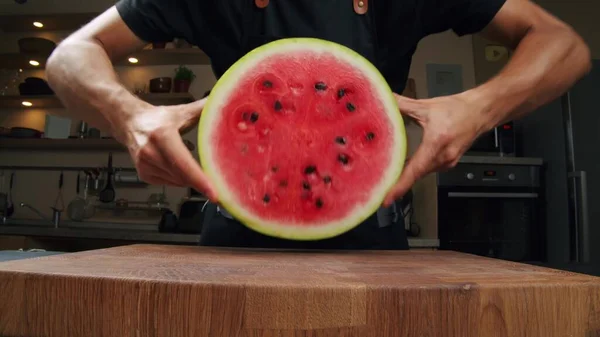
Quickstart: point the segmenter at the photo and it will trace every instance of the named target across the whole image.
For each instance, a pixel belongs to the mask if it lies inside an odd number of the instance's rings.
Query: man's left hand
[[[454,167],[462,155],[480,135],[488,129],[488,119],[485,115],[483,107],[477,105],[466,93],[429,99],[414,100],[396,94],[396,99],[401,113],[415,120],[423,129],[423,137],[420,145],[412,157],[408,160],[399,180],[388,193],[384,201],[384,206],[389,206],[398,198],[402,197],[413,185],[417,180],[430,173],[444,170]]]

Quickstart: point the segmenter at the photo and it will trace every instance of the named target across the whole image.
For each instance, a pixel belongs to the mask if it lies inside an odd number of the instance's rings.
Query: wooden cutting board
[[[318,252],[227,249],[150,245],[134,245],[123,247],[0,263],[0,336],[116,336],[307,337],[370,337],[402,336],[511,337],[600,337],[600,279],[586,276],[451,252],[418,251]]]

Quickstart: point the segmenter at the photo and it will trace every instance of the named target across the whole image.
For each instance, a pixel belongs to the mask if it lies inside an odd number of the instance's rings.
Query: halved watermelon
[[[407,146],[404,124],[392,91],[383,77],[370,62],[352,50],[338,44],[313,38],[290,38],[269,43],[250,52],[233,65],[214,86],[199,122],[198,145],[201,164],[217,191],[220,204],[239,221],[256,231],[271,236],[296,240],[317,240],[336,236],[353,228],[377,211],[388,191],[401,175],[405,159]]]

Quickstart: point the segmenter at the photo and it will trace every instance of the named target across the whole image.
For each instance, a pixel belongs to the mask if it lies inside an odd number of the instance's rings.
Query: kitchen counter
[[[14,224],[8,225],[0,225],[0,235],[17,235],[22,236],[45,237],[77,238],[88,239],[101,239],[140,242],[166,243],[181,244],[198,244],[200,240],[200,234],[162,233],[155,231],[124,229],[118,229],[118,224],[110,224],[111,228],[85,228],[82,226],[78,228],[55,228],[47,226],[24,225],[24,222],[18,225]],[[435,248],[439,247],[439,239],[408,238],[410,248]]]
[[[0,263],[0,278],[3,290],[0,294],[0,336],[49,336],[88,335],[93,331],[108,337],[163,336],[271,336],[324,337],[440,336],[453,337],[477,336],[582,337],[598,336],[600,332],[600,278],[455,252],[441,251],[399,251],[335,252],[263,249],[227,249],[223,248],[157,245],[133,245]]]
[[[469,155],[463,157],[459,160],[459,164],[489,164],[512,165],[524,165],[543,166],[543,158],[517,157],[510,157],[488,156],[467,156]]]
[[[0,262],[19,260],[38,257],[49,256],[63,254],[63,252],[57,252],[38,250],[26,251],[4,250],[0,250]]]

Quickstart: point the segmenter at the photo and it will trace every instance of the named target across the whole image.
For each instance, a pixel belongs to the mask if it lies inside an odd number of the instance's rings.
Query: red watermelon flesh
[[[210,126],[211,165],[230,195],[235,196],[228,206],[238,205],[255,220],[246,223],[260,222],[255,228],[267,234],[301,239],[306,236],[316,237],[308,228],[319,228],[319,239],[339,233],[341,227],[347,230],[369,215],[356,210],[373,203],[374,195],[383,198],[381,186],[391,168],[401,165],[392,151],[404,151],[397,135],[404,135],[390,111],[389,98],[381,93],[389,93],[389,89],[373,79],[374,75],[340,58],[339,53],[305,48],[300,48],[291,52],[267,53],[236,77]],[[232,206],[231,213],[239,213]],[[332,231],[327,231],[327,226],[332,226]],[[215,95],[216,86],[211,95]]]

